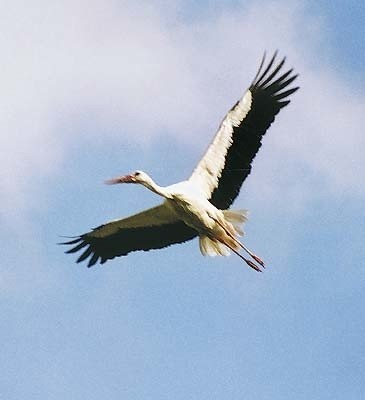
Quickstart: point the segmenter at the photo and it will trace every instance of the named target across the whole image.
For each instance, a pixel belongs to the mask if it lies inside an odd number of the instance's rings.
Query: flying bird
[[[212,142],[191,175],[187,180],[166,187],[158,186],[147,173],[140,171],[108,180],[107,184],[135,183],[140,184],[165,199],[162,204],[129,217],[112,221],[102,225],[63,244],[72,246],[66,253],[82,252],[76,262],[88,260],[87,266],[91,267],[98,262],[102,263],[119,256],[124,256],[133,251],[159,249],[174,244],[188,241],[198,236],[200,250],[203,255],[227,255],[234,252],[256,271],[261,271],[264,266],[263,260],[247,248],[239,239],[243,232],[241,226],[247,219],[247,210],[233,210],[229,208],[239,193],[242,184],[251,171],[253,159],[261,146],[262,138],[280,110],[289,104],[289,98],[298,88],[291,85],[297,77],[292,68],[283,72],[285,58],[278,62],[276,51],[267,64],[264,55],[255,78],[243,96],[230,110],[222,121]],[[239,251],[244,250],[249,256],[244,257]]]

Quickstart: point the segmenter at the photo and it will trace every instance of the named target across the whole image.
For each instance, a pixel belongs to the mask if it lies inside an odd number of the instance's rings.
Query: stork
[[[74,246],[65,253],[82,252],[76,262],[80,262],[89,258],[87,266],[91,267],[99,261],[101,265],[108,260],[139,250],[159,249],[177,243],[185,242],[199,236],[199,247],[203,256],[228,255],[232,251],[244,260],[254,270],[261,271],[265,263],[238,239],[243,233],[240,225],[247,220],[247,210],[230,210],[229,208],[239,193],[242,183],[251,172],[252,162],[261,145],[262,138],[280,110],[289,104],[289,98],[298,88],[289,85],[297,78],[292,69],[283,72],[285,57],[277,63],[277,50],[267,64],[264,55],[255,78],[243,96],[230,110],[221,123],[213,141],[191,175],[187,180],[165,187],[158,186],[146,172],[139,171],[109,180],[105,183],[112,184],[130,183],[141,184],[164,199],[162,204],[129,217],[109,222],[61,244]],[[238,252],[242,249],[248,254],[247,258]]]

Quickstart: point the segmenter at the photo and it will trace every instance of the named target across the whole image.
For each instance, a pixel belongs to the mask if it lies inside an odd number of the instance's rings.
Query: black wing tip
[[[78,264],[85,261],[85,259],[87,263],[85,267],[90,268],[99,262],[100,266],[109,260],[114,258],[115,255],[106,256],[105,254],[100,254],[93,244],[92,240],[88,239],[87,235],[81,235],[79,236],[67,236],[67,238],[72,238],[73,240],[65,242],[57,243],[59,245],[66,245],[73,246],[64,253],[67,254],[71,254],[76,253],[81,250],[82,252],[80,256],[76,259],[76,263]],[[124,253],[118,254],[118,256],[122,256],[128,254],[128,252]],[[65,235],[61,237],[66,237]]]
[[[76,263],[80,263],[86,259],[91,255],[91,257],[88,262],[87,267],[89,268],[96,264],[100,256],[95,253],[92,248],[89,242],[85,241],[84,235],[74,236],[60,236],[66,238],[72,239],[73,240],[57,243],[59,245],[73,246],[64,253],[67,254],[72,254],[77,252],[83,249],[83,251],[76,261]],[[101,258],[100,264],[107,262],[107,259],[105,258]],[[84,249],[87,246],[89,246],[85,249]]]
[[[278,50],[276,50],[265,67],[265,52],[257,73],[249,89],[253,96],[257,95],[260,96],[264,94],[273,100],[278,105],[279,109],[284,107],[289,104],[288,97],[295,93],[299,88],[299,86],[291,87],[289,86],[298,78],[299,74],[294,73],[294,69],[291,68],[284,72],[282,72],[287,57],[284,57],[275,63],[278,55]]]
[[[265,62],[265,56],[262,59],[260,66],[259,71],[250,87],[259,85],[262,80],[263,80],[270,70],[275,61],[278,54],[278,50],[275,50],[275,51],[267,64],[265,68],[264,68]],[[263,71],[261,74],[262,69],[265,69]],[[266,55],[266,50],[264,54],[265,55]]]
[[[258,78],[258,77],[260,74],[266,59],[266,50],[265,50],[262,57],[259,67],[255,76],[250,86],[251,87],[252,87]]]
[[[292,75],[293,67],[286,72],[277,78],[276,78],[278,74],[284,66],[287,59],[285,55],[279,62],[275,62],[277,58],[279,53],[279,49],[276,49],[266,65],[266,56],[267,52],[265,51],[263,56],[257,73],[250,86],[250,90],[254,91],[254,90],[259,88],[264,89],[270,86],[274,83],[286,84],[285,78],[290,77],[288,78],[292,80],[288,84],[295,80],[299,76],[298,74]]]
[[[82,239],[82,237],[80,236],[66,236],[60,235],[61,238],[68,239],[73,239],[68,241],[62,242],[58,242],[57,245],[70,245],[75,244],[81,241]]]

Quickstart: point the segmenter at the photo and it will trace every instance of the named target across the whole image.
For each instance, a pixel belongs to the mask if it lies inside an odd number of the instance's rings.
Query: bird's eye
[[[136,177],[140,175],[140,172],[135,172],[135,174],[134,174]]]

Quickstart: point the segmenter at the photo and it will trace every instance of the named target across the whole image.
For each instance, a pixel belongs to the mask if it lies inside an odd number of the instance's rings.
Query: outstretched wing
[[[285,58],[275,64],[277,53],[276,51],[265,68],[265,54],[255,78],[244,96],[236,103],[223,120],[213,141],[210,145],[205,154],[193,172],[189,180],[200,189],[213,205],[220,209],[227,209],[238,195],[242,184],[251,171],[253,159],[261,146],[262,137],[270,126],[281,109],[290,103],[289,96],[296,91],[298,87],[287,88],[296,78],[291,69],[282,74]]]
[[[159,249],[173,244],[187,241],[192,239],[197,236],[197,232],[176,218],[167,207],[164,203],[156,207],[144,211],[138,214],[122,219],[113,221],[100,226],[87,233],[81,235],[73,240],[61,244],[74,246],[65,253],[83,252],[76,262],[85,261],[89,256],[88,267],[92,266],[100,260],[101,265],[108,260],[120,256],[124,256],[133,251],[142,250],[147,251],[153,249]]]

